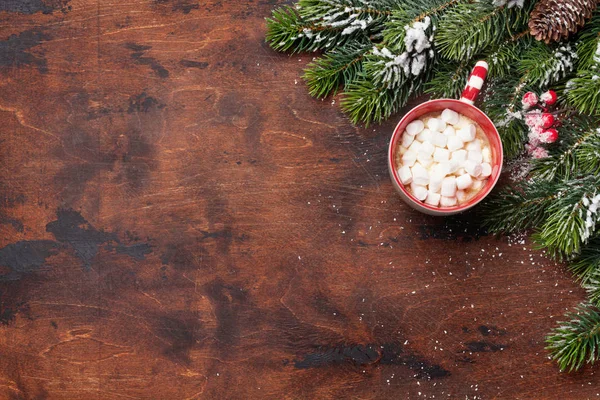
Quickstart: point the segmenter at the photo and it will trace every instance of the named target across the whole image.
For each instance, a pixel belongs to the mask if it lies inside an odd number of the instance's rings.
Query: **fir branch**
[[[600,114],[600,70],[581,70],[580,68],[576,77],[570,80],[568,89],[566,93],[567,98],[570,104],[577,108],[581,113],[588,114]]]
[[[568,265],[568,269],[576,276],[578,281],[586,288],[593,286],[593,291],[600,294],[600,237],[596,236],[582,249],[581,254]],[[597,296],[596,294],[594,303],[599,304]]]
[[[325,42],[323,48],[333,48],[352,40],[364,41],[370,37],[379,35],[385,23],[390,17],[397,4],[397,0],[372,0],[368,2],[361,0],[300,0],[297,5],[297,9],[302,18],[322,29],[331,29],[338,30],[339,34],[334,37],[325,37],[317,32],[316,37]],[[310,32],[313,36],[316,32]]]
[[[297,7],[302,16],[311,21],[325,21],[329,22],[344,21],[351,15],[356,14],[358,18],[369,16],[373,19],[380,18],[384,19],[388,17],[393,13],[393,9],[397,6],[398,2],[394,0],[372,0],[368,2],[359,0],[299,0]]]
[[[287,6],[273,10],[272,17],[266,19],[267,30],[266,35],[266,40],[275,51],[288,51],[292,53],[322,49],[329,40],[334,40],[341,32],[343,28],[328,28],[317,26],[316,24],[305,21],[295,9]],[[312,32],[318,32],[316,36]],[[326,37],[328,41],[321,39]]]
[[[596,236],[583,248],[580,256],[569,265],[569,269],[575,274],[582,287],[587,291],[589,301],[597,307],[600,305],[600,237]]]
[[[550,255],[555,258],[560,259],[568,258],[580,252],[581,246],[587,242],[589,238],[595,231],[597,222],[600,215],[597,211],[600,200],[600,177],[591,175],[578,179],[574,179],[559,183],[555,199],[548,207],[546,212],[548,216],[537,232],[533,235],[533,239],[542,247],[547,248]]]
[[[499,77],[506,77],[514,67],[520,59],[522,54],[532,45],[534,39],[529,33],[529,28],[519,33],[510,37],[496,46],[494,46],[486,57],[489,67],[488,75],[490,78]]]
[[[600,56],[598,53],[598,49],[600,45],[600,10],[597,8],[589,22],[588,21],[580,34],[577,43],[577,51],[579,58],[579,67],[583,70],[595,69],[600,62]]]
[[[344,97],[343,96],[341,103],[342,110],[347,113],[351,121],[355,124],[363,122],[367,128],[371,122],[380,122],[387,118],[401,107],[406,104],[410,95],[414,93],[418,88],[414,88],[410,82],[396,89],[381,88],[374,85],[372,81],[366,78],[364,73],[346,86]]]
[[[440,15],[448,9],[466,0],[404,0],[402,8],[398,8],[385,24],[385,28],[382,33],[383,43],[373,48],[372,52],[365,57],[364,68],[367,76],[371,77],[374,86],[389,89],[398,87],[411,80],[418,80],[422,83],[428,80],[431,66],[435,58],[435,52],[432,47],[437,22]]]
[[[462,3],[447,12],[440,22],[436,38],[436,45],[443,57],[458,61],[470,58],[490,45],[495,45],[502,42],[506,36],[524,30],[528,17],[529,7],[519,8],[495,7],[490,0],[471,3]]]
[[[521,232],[536,227],[545,221],[549,214],[548,210],[558,196],[557,191],[561,186],[555,183],[528,181],[518,183],[513,186],[507,187],[492,196],[482,204],[483,225],[492,233],[506,233]]]
[[[600,171],[600,129],[596,128],[593,132],[590,129],[584,140],[583,139],[575,152],[575,156],[579,164],[579,173],[597,175]]]
[[[504,120],[501,120],[497,128],[502,141],[504,153],[506,158],[514,158],[523,152],[525,143],[527,139],[527,128],[524,122],[520,119],[513,118],[511,115],[507,115]]]
[[[370,50],[370,46],[366,46],[358,42],[355,42],[331,51],[323,56],[310,63],[305,70],[304,78],[309,89],[309,93],[314,97],[321,98],[336,92],[339,86],[344,86],[353,81],[362,70],[362,61],[366,52]]]
[[[427,17],[431,18],[434,26],[436,25],[440,15],[458,4],[464,2],[472,2],[472,0],[404,0],[401,8],[396,9],[389,20],[385,23],[385,28],[382,34],[385,42],[390,48],[393,51],[401,53],[405,50],[404,41],[406,34],[406,27],[412,25],[417,22],[421,22]]]
[[[600,313],[597,307],[585,303],[581,303],[574,312],[566,314],[567,321],[561,322],[546,338],[547,348],[550,352],[552,358],[558,362],[559,368],[563,371],[567,370],[572,371],[581,368],[585,362],[590,363],[594,363],[600,356]]]
[[[379,0],[370,7],[366,7],[360,0],[301,0],[296,8],[285,6],[274,10],[271,18],[266,18],[267,28],[266,39],[274,50],[296,52],[321,50],[335,48],[354,42],[370,43],[370,37],[378,35],[383,28],[383,23],[390,17],[393,0]]]
[[[576,52],[571,48],[570,44],[558,45],[554,48],[549,47],[541,42],[536,42],[523,54],[521,62],[517,70],[523,76],[522,80],[526,81],[530,85],[536,85],[541,88],[557,82],[566,76],[574,70],[578,56]]]
[[[423,91],[435,98],[457,98],[463,89],[470,73],[475,63],[474,61],[467,61],[457,62],[450,61],[438,63],[433,70],[433,78],[424,84],[425,90]]]

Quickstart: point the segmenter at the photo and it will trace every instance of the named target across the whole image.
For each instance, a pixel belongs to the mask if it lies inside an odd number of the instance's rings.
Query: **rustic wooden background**
[[[311,100],[299,76],[312,55],[288,56],[274,53],[264,42],[265,21],[277,1],[123,0],[0,0],[0,233],[0,399],[8,399],[506,399],[581,399],[598,397],[598,375],[592,367],[571,375],[561,374],[544,350],[544,335],[564,312],[585,297],[564,269],[535,252],[522,237],[494,238],[477,228],[473,215],[444,220],[418,214],[405,206],[394,192],[386,171],[386,147],[394,121],[367,130],[351,127],[332,100]]]

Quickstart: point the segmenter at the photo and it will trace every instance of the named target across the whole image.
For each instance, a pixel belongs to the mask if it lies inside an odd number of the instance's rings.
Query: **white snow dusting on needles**
[[[557,81],[573,70],[574,64],[574,60],[578,58],[577,53],[571,48],[570,44],[560,47],[554,52],[555,59],[555,63],[546,71],[544,76],[540,83],[540,86],[546,86],[553,82]]]
[[[365,31],[373,23],[374,19],[372,16],[365,12],[366,8],[344,6],[344,8],[339,8],[344,5],[334,1],[326,1],[331,7],[330,11],[323,16],[315,16],[307,20],[313,22],[318,26],[330,28],[343,28],[340,35],[343,37],[350,35],[360,30]],[[320,42],[326,39],[319,33],[315,34],[311,29],[304,28],[302,33],[298,34],[297,38],[305,37],[311,40],[314,36],[314,42]],[[332,36],[324,46],[330,47],[338,41]],[[369,1],[361,1],[365,6],[369,6]],[[296,8],[300,8],[298,5]]]
[[[593,61],[596,63],[600,64],[600,41],[598,41],[597,47],[593,57]]]
[[[497,7],[507,6],[508,8],[519,7],[517,8],[522,8],[524,4],[524,0],[494,0],[493,5]]]
[[[406,32],[404,40],[407,52],[412,52],[413,50],[418,53],[420,53],[427,49],[431,47],[430,41],[425,32],[429,27],[431,22],[430,17],[426,16],[422,22],[418,21],[411,26],[405,26],[405,30]]]
[[[598,221],[598,209],[600,205],[600,194],[596,194],[595,196],[590,199],[584,197],[582,202],[586,209],[586,216],[585,223],[581,231],[581,238],[582,242],[586,242],[595,229],[595,227]]]
[[[430,50],[433,39],[433,34],[427,36],[427,31],[431,25],[431,20],[428,16],[421,21],[417,21],[410,25],[405,26],[405,35],[404,39],[405,51],[399,55],[394,54],[384,47],[380,49],[373,47],[373,54],[388,60],[379,62],[384,64],[384,68],[378,73],[389,86],[394,86],[399,82],[402,75],[401,71],[405,77],[417,76],[424,72],[427,62],[427,55],[433,57],[433,50]]]

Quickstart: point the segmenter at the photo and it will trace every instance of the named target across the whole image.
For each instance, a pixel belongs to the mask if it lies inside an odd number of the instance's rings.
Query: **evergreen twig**
[[[600,357],[600,313],[597,307],[582,302],[577,308],[575,312],[568,313],[566,316],[568,320],[559,323],[559,326],[553,329],[546,339],[547,347],[553,359],[557,361],[561,370],[578,370],[585,362],[593,363]]]
[[[362,61],[366,52],[371,48],[358,42],[354,42],[325,54],[308,65],[305,71],[304,78],[308,86],[310,94],[315,97],[321,98],[336,92],[340,86],[344,86],[353,81],[362,70]]]

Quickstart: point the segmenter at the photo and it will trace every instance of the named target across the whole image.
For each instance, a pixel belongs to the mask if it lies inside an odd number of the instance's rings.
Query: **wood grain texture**
[[[290,56],[273,53],[264,42],[265,18],[278,1],[158,0],[5,0],[0,3],[0,241],[0,399],[409,399],[432,398],[471,399],[596,398],[599,380],[591,367],[572,375],[560,374],[544,350],[543,336],[563,313],[585,297],[561,266],[551,262],[517,238],[492,238],[477,228],[474,214],[443,220],[415,213],[398,200],[386,172],[386,147],[394,121],[367,130],[352,127],[331,101],[311,100],[299,76],[312,55]]]

